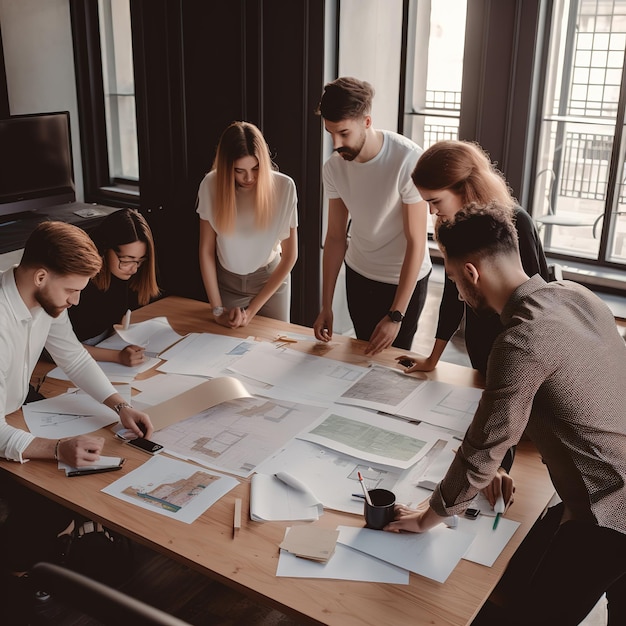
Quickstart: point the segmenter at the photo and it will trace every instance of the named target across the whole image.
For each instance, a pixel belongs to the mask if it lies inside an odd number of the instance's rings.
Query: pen
[[[365,498],[364,494],[354,493],[350,495],[354,498],[356,498],[364,500]]]
[[[131,311],[132,310],[128,309],[125,315],[123,325],[123,329],[127,331],[130,325]]]
[[[492,529],[492,530],[496,530],[499,523],[500,518],[505,510],[505,506],[504,499],[501,493],[494,506],[494,510],[496,513],[496,515]]]
[[[286,336],[278,336],[276,340],[274,341],[278,341],[288,343],[297,343],[297,340]]]
[[[373,506],[372,505],[371,499],[367,490],[364,484],[364,481],[361,472],[357,472],[359,481],[360,482],[364,497],[366,501],[369,506]]]

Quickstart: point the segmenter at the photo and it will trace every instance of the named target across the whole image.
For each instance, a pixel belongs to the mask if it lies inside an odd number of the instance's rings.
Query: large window
[[[85,201],[123,206],[139,206],[139,175],[137,129],[130,6],[130,0],[73,0],[70,4],[72,20],[79,105]]]
[[[412,5],[407,50],[407,99],[405,133],[417,143],[425,148],[442,139],[458,139],[466,17],[468,0],[420,0]]]
[[[99,0],[99,8],[105,113],[107,137],[109,169],[111,178],[118,181],[138,181],[138,159],[134,77],[132,55],[132,39],[129,0]]]
[[[558,256],[582,259],[605,265],[624,265],[626,261],[626,205],[624,155],[624,61],[626,46],[626,0],[555,0],[551,23],[550,46],[535,182],[534,216],[540,229],[546,251]]]

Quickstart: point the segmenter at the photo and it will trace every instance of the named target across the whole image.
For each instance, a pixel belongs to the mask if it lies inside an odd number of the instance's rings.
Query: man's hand
[[[401,324],[397,322],[394,322],[386,315],[376,326],[371,336],[368,344],[365,350],[365,355],[375,355],[379,353],[383,350],[391,346],[396,337],[399,332]]]
[[[57,455],[59,460],[73,467],[78,467],[90,465],[99,460],[104,443],[104,437],[89,435],[80,435],[75,437],[60,440],[58,446]]]
[[[136,436],[150,438],[154,430],[153,426],[149,417],[147,414],[132,407],[125,407],[121,409],[119,414],[120,420],[124,427],[132,431]]]
[[[503,468],[499,468],[495,476],[487,487],[483,488],[482,492],[493,507],[501,493],[507,508],[513,503],[513,495],[515,491],[515,487],[513,479]]]
[[[333,329],[333,314],[332,309],[322,308],[313,326],[315,337],[320,341],[327,342],[332,339]]]
[[[421,533],[429,530],[440,523],[444,522],[448,518],[437,515],[426,500],[419,505],[415,510],[401,504],[395,507],[395,521],[387,525],[384,530],[392,532],[408,532]]]

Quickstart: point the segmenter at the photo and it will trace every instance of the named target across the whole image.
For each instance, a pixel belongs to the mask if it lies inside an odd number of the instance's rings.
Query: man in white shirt
[[[425,300],[429,275],[432,267],[427,248],[427,228],[428,206],[421,198],[411,179],[411,173],[422,151],[420,147],[405,137],[394,132],[375,130],[372,124],[371,107],[374,91],[369,83],[350,77],[341,77],[326,85],[318,109],[333,140],[334,153],[326,162],[323,169],[325,191],[329,199],[328,224],[323,257],[322,309],[314,324],[315,335],[321,342],[332,339],[333,325],[332,299],[341,264],[345,260],[348,307],[357,338],[368,341],[365,354],[376,354],[392,345],[409,350]]]
[[[148,415],[131,407],[115,389],[97,364],[75,336],[67,312],[68,307],[78,303],[81,291],[99,270],[102,261],[94,244],[87,234],[77,226],[52,221],[39,224],[27,241],[21,261],[18,265],[0,274],[0,457],[20,462],[38,459],[61,461],[78,468],[98,460],[104,444],[104,438],[89,434],[55,440],[43,438],[7,424],[5,416],[20,408],[27,397],[31,375],[44,347],[75,384],[118,414],[123,425],[139,436],[151,436],[153,428]],[[45,558],[44,543],[66,527],[71,519],[70,512],[6,478],[0,487],[3,497],[9,497],[10,516],[1,528],[0,541],[4,565],[15,572],[25,570],[36,558]]]
[[[52,459],[61,460],[73,466],[87,465],[97,460],[102,449],[103,439],[89,435],[55,440],[41,438],[6,424],[5,415],[20,408],[27,396],[30,377],[44,347],[75,384],[118,414],[122,423],[138,436],[143,436],[142,427],[148,437],[153,430],[148,415],[131,407],[115,389],[99,367],[75,337],[66,309],[79,302],[80,292],[100,268],[101,259],[94,244],[86,233],[78,227],[60,222],[44,222],[37,227],[28,240],[20,264],[0,274],[0,456],[20,462],[29,459]]]

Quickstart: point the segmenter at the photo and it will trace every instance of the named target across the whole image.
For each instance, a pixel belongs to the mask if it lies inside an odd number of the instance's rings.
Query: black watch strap
[[[399,323],[403,321],[404,317],[404,316],[401,312],[397,310],[392,310],[394,311],[389,311],[387,315],[388,315],[391,320],[395,323]]]

